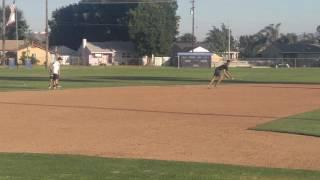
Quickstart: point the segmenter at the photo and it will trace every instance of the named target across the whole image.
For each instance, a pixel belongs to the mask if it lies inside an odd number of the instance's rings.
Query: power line
[[[48,17],[49,19],[48,4],[48,0],[46,0],[45,9],[46,14],[45,21],[45,26],[46,42],[46,63],[45,68],[49,67],[49,65],[51,62],[49,61],[49,57],[48,53],[49,49],[49,22]]]

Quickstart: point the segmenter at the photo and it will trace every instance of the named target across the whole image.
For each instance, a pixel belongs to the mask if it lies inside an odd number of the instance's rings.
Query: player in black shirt
[[[222,65],[217,67],[214,72],[213,77],[211,80],[210,84],[208,86],[209,90],[211,87],[213,83],[215,88],[216,87],[217,87],[224,78],[224,76],[225,76],[230,79],[234,79],[233,78],[230,72],[229,71],[229,66],[231,61],[229,60],[228,59],[226,63]]]

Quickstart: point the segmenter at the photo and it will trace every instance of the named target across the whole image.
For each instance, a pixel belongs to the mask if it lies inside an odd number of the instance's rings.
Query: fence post
[[[297,67],[297,59],[295,57],[294,61],[294,65],[296,69]]]

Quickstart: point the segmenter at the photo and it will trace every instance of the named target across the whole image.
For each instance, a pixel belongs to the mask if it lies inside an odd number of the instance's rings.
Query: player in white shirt
[[[53,87],[55,90],[58,86],[59,88],[59,82],[60,72],[60,68],[62,60],[62,59],[60,56],[52,65],[53,81]]]

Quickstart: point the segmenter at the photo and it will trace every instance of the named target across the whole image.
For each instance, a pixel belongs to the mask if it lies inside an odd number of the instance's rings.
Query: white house
[[[211,58],[211,67],[215,67],[223,63],[223,57],[220,56],[214,53],[212,53]],[[210,51],[206,49],[201,46],[199,46],[193,49],[193,51],[191,50],[188,52],[199,53],[210,53]]]
[[[83,65],[89,65],[93,66],[104,65],[114,65],[121,64],[125,65],[130,64],[137,64],[135,65],[141,64],[141,58],[139,58],[136,54],[135,48],[133,42],[118,41],[96,42],[89,42],[88,43],[86,39],[83,39],[82,48],[81,46],[79,50]]]

